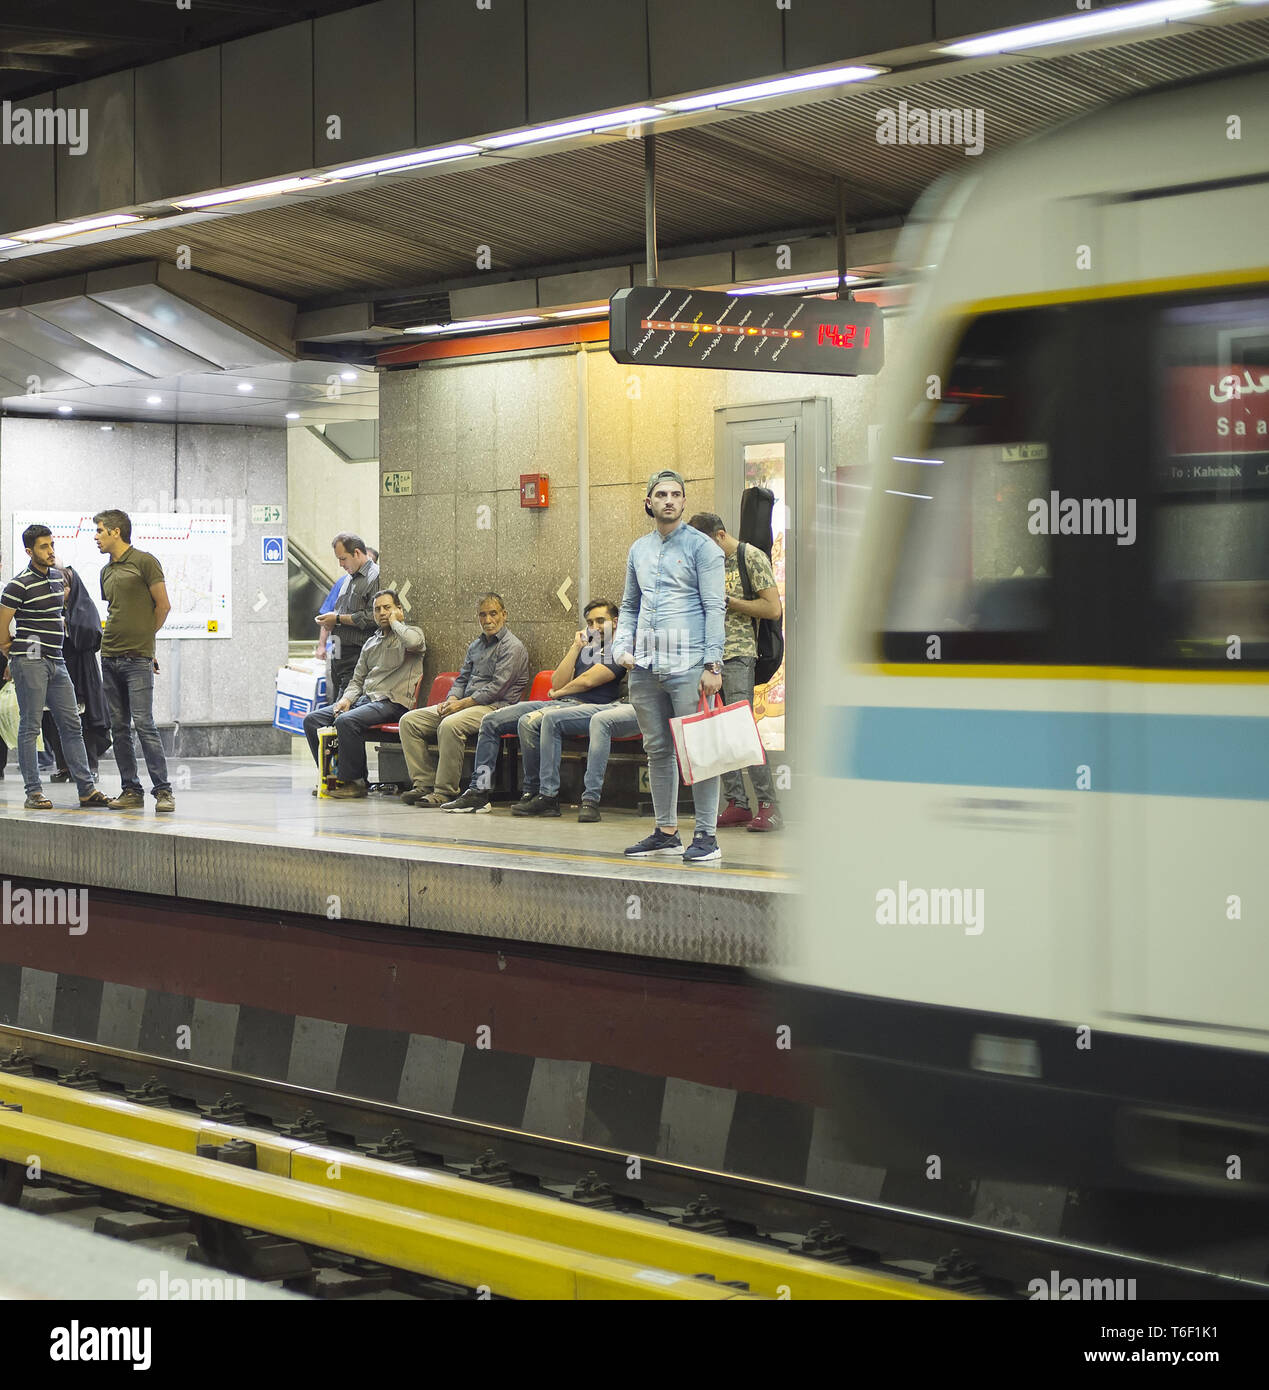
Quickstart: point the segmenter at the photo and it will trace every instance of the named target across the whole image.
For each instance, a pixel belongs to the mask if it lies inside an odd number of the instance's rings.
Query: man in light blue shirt
[[[649,479],[644,508],[657,527],[633,543],[628,556],[626,583],[612,649],[616,660],[629,669],[629,696],[643,736],[656,821],[654,833],[625,851],[629,857],[679,857],[694,863],[720,860],[721,854],[715,836],[719,795],[718,777],[693,783],[696,824],[692,844],[685,850],[677,832],[678,769],[669,719],[696,712],[700,698],[710,699],[721,687],[726,608],[725,561],[718,547],[684,521],[685,485],[679,473],[664,469]]]

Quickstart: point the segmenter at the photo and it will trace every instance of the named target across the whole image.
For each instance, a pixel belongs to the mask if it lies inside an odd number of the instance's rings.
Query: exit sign
[[[610,354],[623,364],[854,376],[877,374],[884,362],[882,309],[873,302],[646,287],[619,290],[610,300]]]
[[[387,496],[401,496],[412,495],[412,472],[408,471],[386,472],[382,479],[382,495]]]

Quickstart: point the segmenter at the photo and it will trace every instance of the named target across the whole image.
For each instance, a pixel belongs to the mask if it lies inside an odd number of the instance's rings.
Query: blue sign
[[[284,548],[284,538],[280,536],[265,536],[261,538],[262,544],[262,562],[269,564],[280,564],[284,562],[285,555]]]

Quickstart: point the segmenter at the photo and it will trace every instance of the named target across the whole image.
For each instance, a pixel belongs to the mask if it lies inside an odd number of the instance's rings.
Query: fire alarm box
[[[527,474],[520,476],[521,507],[544,508],[549,507],[549,479],[547,475]]]

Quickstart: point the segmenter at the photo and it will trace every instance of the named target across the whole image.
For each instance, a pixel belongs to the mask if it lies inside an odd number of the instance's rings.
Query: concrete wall
[[[287,469],[288,535],[309,551],[329,572],[332,582],[340,573],[331,548],[331,538],[342,530],[362,535],[367,544],[379,549],[379,468],[376,460],[349,463],[307,428],[287,429]]]
[[[687,483],[688,513],[714,508],[714,413],[718,408],[814,395],[831,399],[831,463],[834,467],[867,462],[868,424],[876,422],[878,378],[837,378],[619,365],[604,349],[585,352],[589,486],[583,498],[578,489],[578,368],[575,352],[488,361],[473,360],[382,374],[380,382],[380,469],[412,471],[414,496],[379,499],[384,577],[412,580],[413,619],[423,623],[428,640],[427,675],[454,668],[477,630],[474,614],[479,593],[489,588],[504,594],[513,630],[526,642],[535,669],[553,667],[579,624],[579,598],[608,597],[620,602],[629,544],[649,527],[642,505],[648,475],[664,466],[681,472]],[[519,505],[520,473],[549,474],[551,506],[544,512]],[[590,595],[577,593],[579,507],[589,508]],[[555,592],[568,576],[573,608],[566,614]],[[888,352],[898,345],[893,323],[887,324]]]
[[[218,499],[234,519],[234,555],[232,577],[233,637],[223,640],[159,640],[160,673],[155,686],[155,713],[161,724],[179,720],[185,726],[272,722],[276,671],[287,657],[287,566],[261,563],[260,535],[286,529],[251,525],[249,508],[256,503],[286,503],[286,432],[266,427],[117,423],[107,432],[94,422],[6,419],[0,422],[0,544],[5,577],[27,562],[12,554],[12,512],[36,509],[94,512],[113,505],[130,512],[179,509],[197,499]],[[182,742],[183,752],[205,751],[202,746]]]

